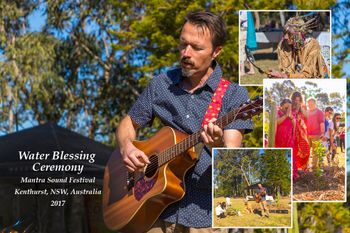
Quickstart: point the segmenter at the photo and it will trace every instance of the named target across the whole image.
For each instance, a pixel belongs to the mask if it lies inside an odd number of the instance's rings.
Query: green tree
[[[343,110],[343,105],[345,101],[345,97],[340,95],[340,93],[334,92],[329,94],[329,105],[333,107],[335,112],[342,112]]]
[[[314,232],[341,232],[344,230],[350,230],[350,213],[349,208],[343,207],[345,206],[341,203],[303,203],[298,205],[299,220],[300,228],[301,232],[305,232],[306,229],[310,230]]]
[[[302,87],[301,88],[302,94],[304,95],[305,99],[309,98],[310,97],[316,97],[316,95],[320,93],[321,89],[318,87],[317,83],[309,81],[306,81],[304,86]]]
[[[348,16],[350,12],[350,3],[347,1],[338,1],[332,8],[332,40],[333,45],[332,48],[333,61],[332,70],[332,75],[337,78],[342,78],[350,76],[344,72],[345,65],[349,63],[349,58],[350,50],[349,46],[350,40],[350,33],[348,29],[348,22],[349,24]]]
[[[279,106],[281,101],[286,98],[290,98],[291,95],[293,91],[300,91],[291,80],[286,80],[281,83],[279,82],[275,82],[270,89],[271,90],[266,89],[265,92],[265,105],[267,110],[270,111],[272,104],[272,102],[276,102],[277,106]]]
[[[260,157],[260,161],[261,181],[268,186],[273,188],[273,190],[268,190],[276,195],[279,191],[282,195],[286,195],[290,194],[291,184],[291,165],[288,160],[288,155],[290,158],[290,150],[283,150],[279,149],[277,150],[265,149],[264,154]]]
[[[257,178],[260,176],[258,168],[258,150],[219,150],[214,160],[214,172],[215,182],[218,188],[218,195],[233,196],[243,196],[245,187],[250,186],[253,182],[257,182]]]

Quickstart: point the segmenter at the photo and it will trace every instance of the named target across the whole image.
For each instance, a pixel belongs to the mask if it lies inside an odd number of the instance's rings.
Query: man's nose
[[[191,47],[192,46],[188,45],[182,50],[182,55],[186,57],[190,57],[191,53]]]

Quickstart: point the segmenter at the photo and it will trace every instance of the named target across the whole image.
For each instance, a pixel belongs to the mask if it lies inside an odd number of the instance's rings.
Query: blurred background
[[[332,44],[333,77],[338,78],[346,78],[350,76],[349,55],[350,36],[349,23],[350,3],[346,1],[270,0],[255,1],[244,5],[244,1],[230,0],[226,1],[216,0],[207,1],[153,0],[145,1],[95,0],[0,0],[0,116],[0,141],[13,133],[50,122],[108,146],[116,147],[114,133],[121,119],[144,88],[154,75],[176,66],[178,58],[177,49],[177,42],[184,16],[190,11],[207,9],[222,15],[227,24],[228,32],[227,42],[219,60],[226,78],[238,83],[238,10],[243,9],[332,9]],[[97,198],[75,196],[65,208],[47,208],[45,199],[20,199],[8,191],[13,189],[13,184],[8,184],[0,180],[0,229],[8,229],[18,227],[31,227],[37,232],[108,232],[104,227],[101,215],[101,200]],[[294,231],[309,232],[349,232],[350,215],[349,202],[336,204],[324,203],[298,204],[298,215],[295,222],[300,225]],[[246,136],[244,142],[245,146],[253,147],[262,146],[262,119],[254,119],[255,131]],[[153,126],[140,132],[140,140],[154,133],[161,126],[157,120]],[[251,98],[262,93],[262,88],[248,87]],[[262,229],[254,232],[274,232],[283,230]],[[0,150],[0,157],[18,155],[6,155]],[[252,233],[252,229],[244,231]]]

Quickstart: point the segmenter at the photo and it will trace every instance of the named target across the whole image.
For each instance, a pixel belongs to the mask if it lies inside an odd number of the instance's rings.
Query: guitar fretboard
[[[196,145],[202,141],[200,134],[203,130],[203,128],[197,132],[190,135],[178,143],[158,154],[158,165],[159,167],[165,164],[174,158],[178,155],[185,152],[190,148]],[[249,115],[254,115],[259,113],[257,109],[262,107],[258,105],[254,105],[254,103],[249,103],[251,104],[244,105],[237,109],[232,110],[223,116],[218,119],[214,124],[220,126],[218,127],[223,128],[231,122],[236,119],[240,119],[248,116]],[[250,114],[246,113],[250,110]]]

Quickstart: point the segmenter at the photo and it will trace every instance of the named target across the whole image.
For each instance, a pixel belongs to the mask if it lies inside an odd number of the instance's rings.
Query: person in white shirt
[[[222,207],[221,203],[219,202],[218,202],[216,207],[215,210],[217,218],[223,218],[225,217],[224,213],[225,211]]]
[[[231,204],[230,197],[226,197],[226,206],[231,206]]]

